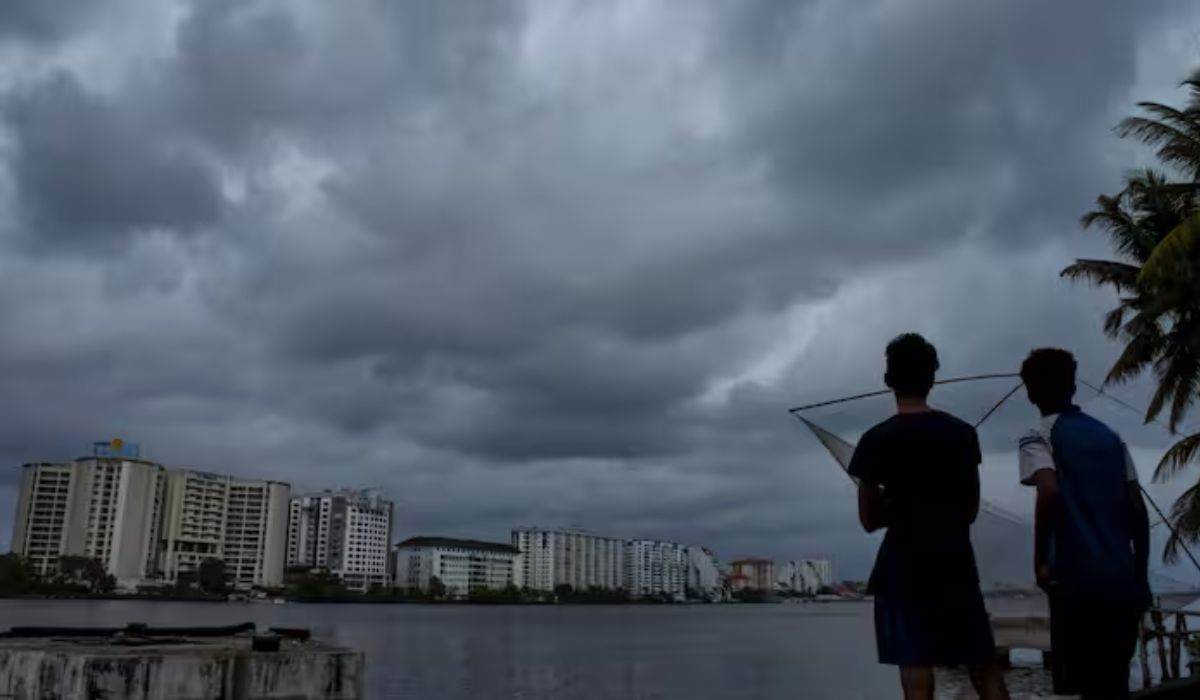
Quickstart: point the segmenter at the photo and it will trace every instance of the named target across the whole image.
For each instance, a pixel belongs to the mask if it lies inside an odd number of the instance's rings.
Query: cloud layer
[[[949,0],[835,2],[408,2],[108,2],[84,14],[61,2],[8,2],[0,12],[0,151],[0,388],[8,406],[0,423],[1,492],[11,494],[18,463],[73,457],[91,441],[119,433],[162,462],[286,479],[300,488],[381,487],[398,501],[399,531],[504,537],[513,524],[574,525],[624,535],[672,537],[713,546],[722,557],[836,555],[846,576],[863,575],[873,543],[855,529],[849,485],[784,410],[799,402],[877,387],[883,343],[901,330],[922,330],[940,345],[947,374],[1013,370],[1030,347],[1056,343],[1076,349],[1086,372],[1099,377],[1115,352],[1098,331],[1106,296],[1059,282],[1055,272],[1076,255],[1104,253],[1104,240],[1079,231],[1077,217],[1140,156],[1109,130],[1140,96],[1161,97],[1199,58],[1170,36],[1196,12],[1171,2],[954,3]],[[1029,416],[1018,406],[989,435],[998,494],[1011,480],[1011,442]],[[944,398],[964,414],[982,411],[1007,388],[983,387]],[[880,404],[827,418],[850,432],[887,413]],[[1151,454],[1167,440],[1147,434],[1139,446]]]

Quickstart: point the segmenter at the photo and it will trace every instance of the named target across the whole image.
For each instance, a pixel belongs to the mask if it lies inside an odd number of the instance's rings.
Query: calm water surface
[[[699,606],[622,606],[484,607],[478,606],[235,604],[0,600],[0,628],[25,624],[72,625],[118,625],[133,621],[157,625],[219,625],[250,621],[261,625],[306,626],[321,638],[364,650],[367,658],[367,697],[401,700],[699,700],[704,699],[775,700],[803,698],[896,698],[895,671],[876,665],[870,604]]]

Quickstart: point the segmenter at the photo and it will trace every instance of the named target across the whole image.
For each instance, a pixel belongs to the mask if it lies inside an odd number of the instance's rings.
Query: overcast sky
[[[1029,348],[1055,343],[1077,351],[1085,376],[1101,379],[1116,350],[1098,329],[1111,295],[1058,280],[1056,272],[1075,257],[1108,254],[1102,234],[1081,231],[1077,218],[1147,154],[1111,132],[1137,99],[1182,100],[1176,84],[1200,62],[1200,6],[1184,1],[739,0],[624,2],[106,0],[4,0],[0,13],[0,540],[7,542],[20,463],[78,457],[95,440],[120,435],[163,464],[287,480],[297,489],[378,487],[397,501],[398,535],[461,535],[505,540],[512,525],[579,526],[614,535],[671,538],[712,547],[720,557],[833,555],[843,576],[864,576],[876,543],[857,530],[851,486],[786,407],[880,387],[883,344],[900,331],[922,331],[940,347],[945,375],[1015,370]],[[1015,439],[1033,417],[1020,395],[985,432],[990,495],[1019,511],[1029,495],[1015,488]],[[1147,478],[1168,437],[1134,427],[1138,417],[1115,410],[1102,415],[1128,431]],[[942,397],[973,420],[1012,385],[1004,381]],[[851,433],[886,415],[885,402],[826,417]],[[1142,384],[1116,391],[1144,403]]]

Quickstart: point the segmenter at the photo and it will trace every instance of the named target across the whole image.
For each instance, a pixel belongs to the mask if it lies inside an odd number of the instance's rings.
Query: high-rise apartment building
[[[286,539],[286,504],[290,491],[289,485],[278,482],[240,479],[232,476],[190,470],[168,471],[163,523],[160,568],[164,579],[174,580],[182,573],[194,571],[204,559],[213,558],[225,561],[232,583],[238,588],[280,586],[283,581],[284,550]]]
[[[290,500],[288,511],[288,530],[286,562],[288,567],[323,568],[340,578],[347,587],[356,590],[366,590],[374,586],[388,586],[391,582],[390,550],[394,510],[392,502],[370,491],[341,490],[295,497]]]
[[[289,486],[278,482],[249,480],[189,470],[168,471],[161,464],[141,459],[138,447],[118,440],[94,444],[93,455],[65,463],[33,463],[24,466],[13,537],[12,551],[27,557],[40,575],[53,573],[61,556],[83,556],[99,560],[122,588],[175,578],[209,557],[224,559],[233,583],[239,587],[282,585],[286,541]]]
[[[165,470],[161,465],[124,454],[118,449],[96,450],[96,454],[68,463],[34,463],[24,465],[12,546],[13,551],[29,558],[38,572],[44,574],[54,571],[61,556],[84,556],[99,560],[122,587],[131,587],[155,577],[158,569],[159,524],[162,513]]]
[[[233,480],[230,484],[224,539],[224,560],[234,585],[242,588],[254,586],[276,587],[282,585],[286,553],[290,488],[288,484],[274,481]]]
[[[593,588],[616,590],[624,587],[625,541],[618,539],[598,536],[582,531],[529,528],[512,531],[512,545],[519,551],[514,566],[514,582],[517,586],[544,591],[553,591],[558,585],[569,585],[578,591]]]
[[[165,580],[174,580],[181,574],[194,572],[202,561],[208,558],[224,559],[224,539],[231,477],[189,470],[168,472],[166,484],[164,515],[162,530],[162,544],[160,548],[160,569]]]
[[[687,547],[672,542],[638,539],[625,542],[624,589],[631,595],[637,597],[663,595],[676,599],[684,599],[686,589],[689,560]]]
[[[56,571],[60,557],[69,554],[82,554],[86,529],[81,517],[87,513],[86,499],[91,496],[80,487],[80,480],[75,479],[74,463],[34,463],[24,465],[19,489],[16,516],[12,537],[12,550],[26,558],[36,573],[43,576]]]

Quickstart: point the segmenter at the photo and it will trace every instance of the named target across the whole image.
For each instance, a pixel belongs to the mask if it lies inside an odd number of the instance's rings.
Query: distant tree
[[[206,593],[213,594],[221,594],[228,591],[230,576],[228,572],[226,563],[219,558],[209,557],[201,561],[196,570],[196,581],[200,589]]]
[[[310,569],[305,575],[288,588],[290,595],[300,598],[309,599],[340,599],[349,597],[353,595],[344,585],[342,580],[327,570],[327,569]]]
[[[57,585],[65,587],[84,587],[89,591],[95,593],[109,593],[116,588],[116,579],[107,572],[103,563],[96,558],[71,555],[60,557],[58,564],[58,571],[54,581]]]
[[[19,594],[31,592],[37,586],[37,577],[26,559],[19,555],[10,553],[0,555],[0,594]]]
[[[510,583],[506,587],[497,589],[485,587],[478,587],[471,589],[468,598],[470,602],[484,603],[505,604],[518,603],[522,601],[522,594],[520,589]]]
[[[445,599],[447,592],[447,588],[443,582],[437,576],[431,576],[429,584],[429,594],[432,599],[437,600]]]

